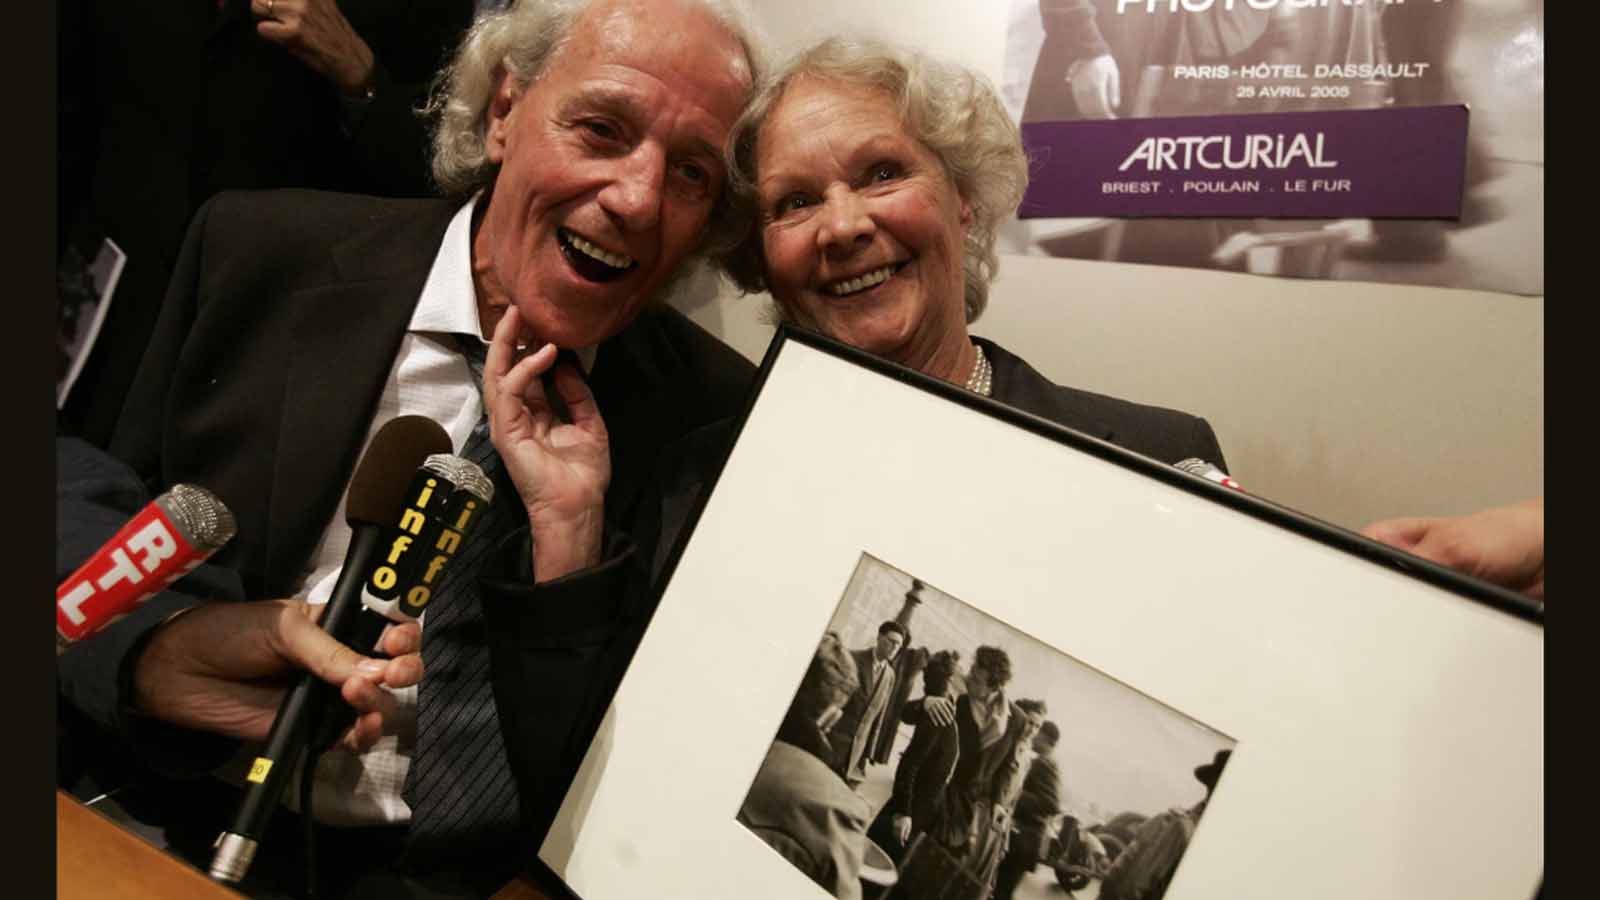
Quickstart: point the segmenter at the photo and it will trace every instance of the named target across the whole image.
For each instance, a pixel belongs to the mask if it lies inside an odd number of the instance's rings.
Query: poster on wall
[[[1021,124],[1031,163],[1031,183],[1017,218],[1002,229],[1002,251],[1021,254],[1163,265],[1287,276],[1453,287],[1534,295],[1543,294],[1544,3],[1540,0],[1011,0],[1002,91],[1008,110]]]

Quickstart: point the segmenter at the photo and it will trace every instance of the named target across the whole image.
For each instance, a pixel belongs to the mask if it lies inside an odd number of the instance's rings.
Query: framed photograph
[[[658,609],[538,856],[582,900],[652,897],[928,900],[1003,898],[1531,898],[1541,886],[1544,850],[1543,610],[1525,599],[1384,547],[1362,537],[809,334],[783,328],[767,353],[756,395],[718,480],[669,561]]]

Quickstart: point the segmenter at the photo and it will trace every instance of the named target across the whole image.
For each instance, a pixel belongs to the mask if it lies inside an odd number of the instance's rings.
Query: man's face
[[[1042,714],[1030,711],[1026,713],[1025,722],[1022,733],[1022,739],[1037,747],[1034,739],[1038,736],[1044,720]]]
[[[877,655],[880,660],[893,660],[904,642],[904,638],[899,632],[890,630],[880,633],[877,639]]]
[[[573,347],[590,346],[624,329],[703,240],[710,215],[725,186],[720,150],[749,90],[749,67],[736,39],[703,10],[683,7],[677,0],[601,0],[585,11],[539,77],[519,90],[511,76],[503,75],[487,115],[488,159],[501,165],[472,245],[481,323],[487,336],[508,303],[515,303],[523,319],[526,339]]]

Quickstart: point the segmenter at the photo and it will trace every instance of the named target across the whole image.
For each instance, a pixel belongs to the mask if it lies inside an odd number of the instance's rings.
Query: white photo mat
[[[1283,527],[1201,478],[1184,487],[952,401],[910,377],[890,378],[780,331],[747,422],[668,582],[657,611],[539,855],[582,900],[654,897],[817,899],[829,896],[734,819],[805,669],[864,551],[1238,740],[1230,763],[1166,895],[1169,899],[1528,898],[1542,879],[1544,848],[1544,649],[1542,624]]]

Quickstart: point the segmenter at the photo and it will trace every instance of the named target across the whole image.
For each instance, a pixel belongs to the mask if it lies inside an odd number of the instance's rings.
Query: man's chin
[[[539,309],[522,312],[523,322],[519,338],[535,348],[549,342],[562,349],[577,349],[595,345],[619,333],[635,317],[631,314],[624,317],[606,313],[586,314],[586,310],[552,309],[550,303],[542,303]]]

